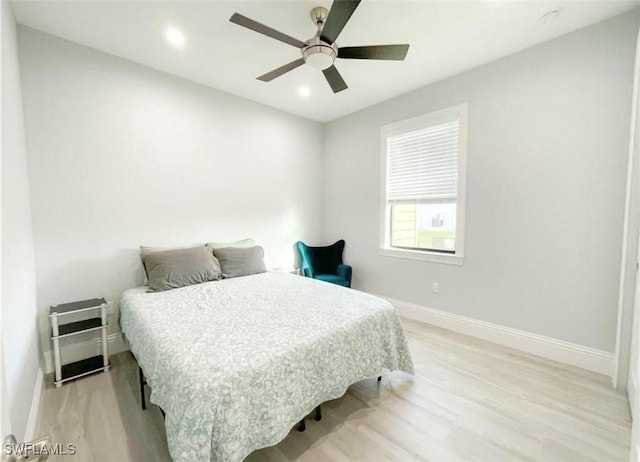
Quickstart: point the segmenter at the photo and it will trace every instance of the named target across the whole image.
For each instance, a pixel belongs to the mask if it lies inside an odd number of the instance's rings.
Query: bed
[[[121,304],[121,327],[151,388],[150,400],[166,412],[165,426],[170,454],[175,462],[209,461],[214,462],[240,462],[256,449],[276,444],[286,436],[293,426],[322,402],[342,396],[350,385],[361,380],[378,376],[383,369],[398,370],[413,374],[413,366],[403,329],[393,308],[386,300],[357,291],[286,273],[270,272],[205,283],[157,293],[147,293],[145,287],[130,289],[123,294]]]

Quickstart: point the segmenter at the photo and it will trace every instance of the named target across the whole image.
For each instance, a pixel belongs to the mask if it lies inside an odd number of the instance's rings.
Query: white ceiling
[[[337,60],[336,65],[349,86],[344,92],[333,94],[320,71],[303,66],[269,83],[257,81],[255,77],[300,57],[298,49],[231,23],[227,20],[235,11],[302,40],[312,37],[316,29],[309,17],[310,8],[320,5],[330,9],[331,1],[239,1],[174,1],[153,2],[135,1],[100,2],[96,1],[19,1],[12,3],[16,19],[21,24],[206,85],[318,121],[328,121],[577,29],[630,10],[639,4],[631,1],[473,1],[387,1],[363,0],[338,39],[338,44],[344,46],[404,43],[412,44],[406,59],[402,62]],[[186,37],[186,44],[181,50],[171,46],[164,40],[163,31],[169,25],[179,28]],[[559,8],[562,13],[553,21],[543,23],[538,20],[544,13]],[[307,99],[298,96],[298,88],[305,85],[311,89]]]

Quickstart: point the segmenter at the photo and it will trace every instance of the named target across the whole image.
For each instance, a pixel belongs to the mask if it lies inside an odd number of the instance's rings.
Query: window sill
[[[426,261],[460,266],[464,264],[464,257],[461,255],[457,255],[434,252],[409,250],[404,249],[384,248],[380,248],[379,251],[380,255],[391,257],[401,258],[415,260]]]

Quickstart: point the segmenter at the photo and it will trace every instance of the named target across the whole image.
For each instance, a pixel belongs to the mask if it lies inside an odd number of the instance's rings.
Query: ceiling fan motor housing
[[[338,47],[335,43],[331,45],[323,41],[318,37],[316,36],[306,42],[307,46],[302,49],[301,52],[306,64],[307,64],[316,69],[320,70],[324,70],[332,66],[337,56]]]

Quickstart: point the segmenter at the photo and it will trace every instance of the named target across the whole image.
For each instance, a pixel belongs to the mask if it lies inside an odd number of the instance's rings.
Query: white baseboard
[[[63,364],[80,360],[89,357],[101,354],[101,340],[97,338],[92,340],[61,346],[61,353]],[[109,355],[116,354],[130,349],[124,340],[121,333],[113,333],[108,335],[107,339]],[[52,350],[44,352],[45,371],[47,374],[54,371],[52,355]]]
[[[396,309],[399,315],[430,324],[456,332],[485,340],[538,356],[606,375],[611,377],[614,370],[614,354],[604,351],[512,328],[459,315],[385,297],[381,297],[389,301]]]
[[[39,414],[44,380],[43,381],[44,374],[41,368],[38,368],[32,401],[25,431],[24,441],[32,441],[36,436],[35,434],[39,418]]]

